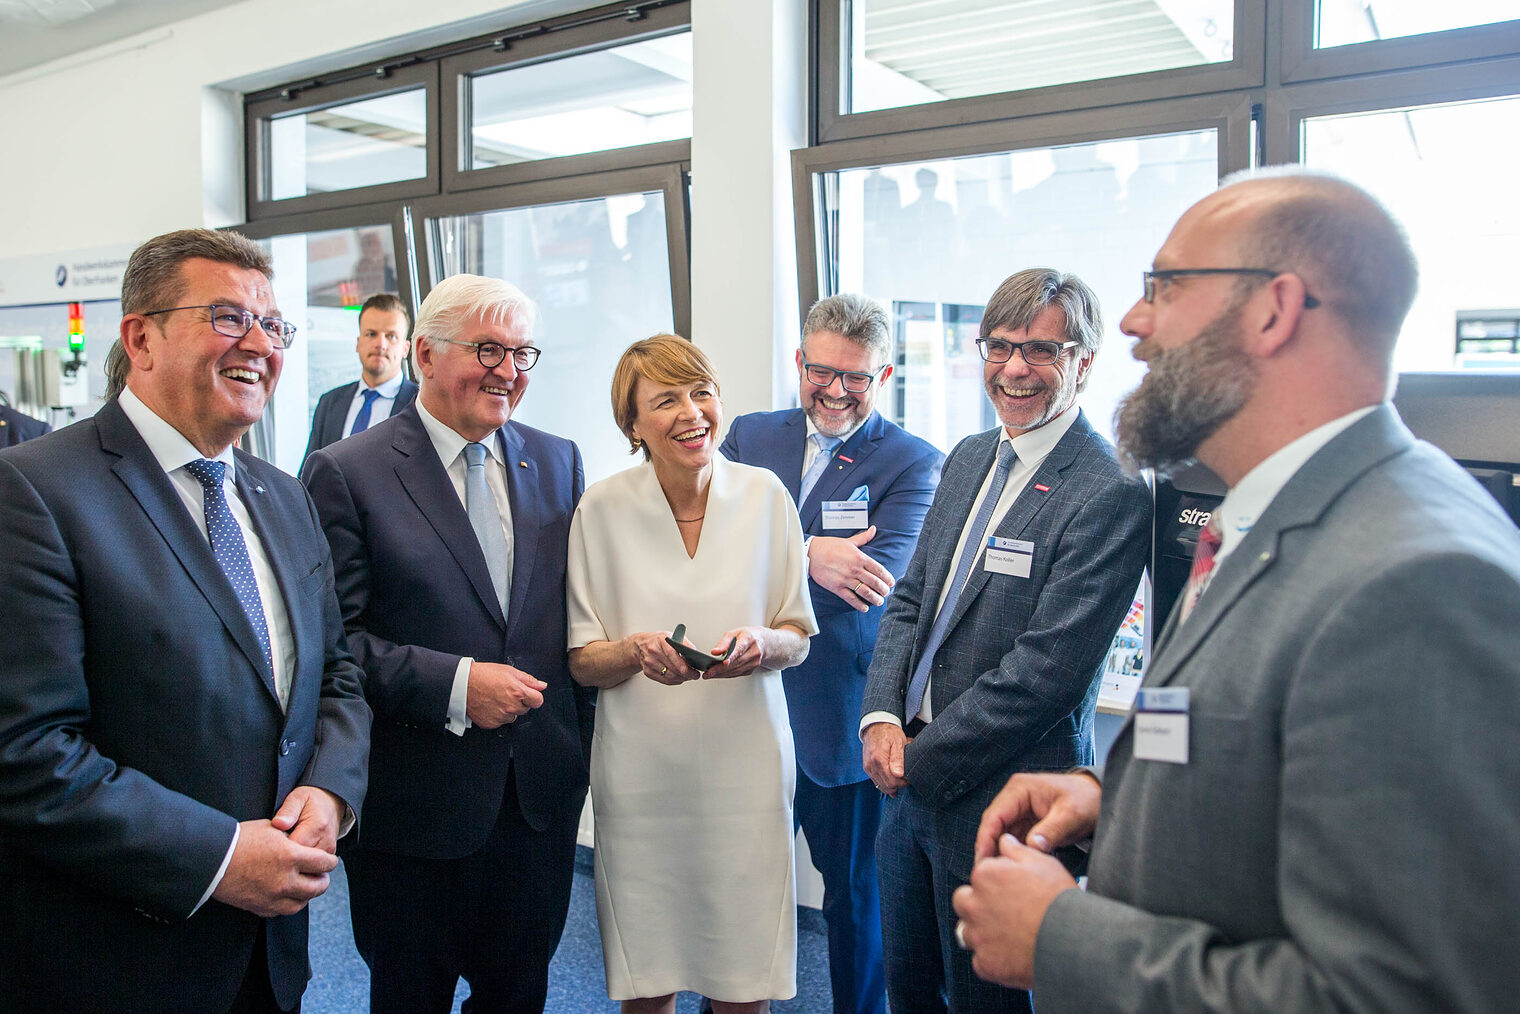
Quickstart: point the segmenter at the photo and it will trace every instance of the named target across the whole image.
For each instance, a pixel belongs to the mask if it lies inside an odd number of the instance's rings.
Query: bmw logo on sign
[[[55,280],[58,287],[62,287],[66,284],[68,276],[67,266],[60,264],[57,268],[55,274]]]

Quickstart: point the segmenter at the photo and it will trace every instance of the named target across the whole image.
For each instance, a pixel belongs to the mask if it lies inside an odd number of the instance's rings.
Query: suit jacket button
[[[286,739],[282,739],[279,745],[279,753],[281,757],[288,755],[291,749],[292,745],[290,740],[287,737]]]

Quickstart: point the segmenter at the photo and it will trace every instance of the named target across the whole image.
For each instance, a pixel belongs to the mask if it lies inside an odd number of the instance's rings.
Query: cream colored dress
[[[793,873],[794,750],[780,672],[760,669],[749,676],[665,686],[640,675],[599,693],[591,764],[597,905],[609,997],[619,1000],[690,990],[732,1003],[795,995],[796,918]],[[568,581],[570,647],[686,624],[690,642],[706,651],[723,633],[737,627],[794,624],[812,634],[818,630],[807,591],[799,519],[790,495],[770,471],[730,462],[716,459],[697,554],[690,559],[651,464],[640,465],[591,486],[580,502],[570,533]]]

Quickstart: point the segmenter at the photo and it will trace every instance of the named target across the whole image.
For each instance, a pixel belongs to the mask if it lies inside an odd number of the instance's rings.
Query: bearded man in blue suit
[[[929,443],[906,432],[874,411],[875,396],[891,374],[892,347],[887,315],[878,304],[857,295],[841,294],[818,301],[807,315],[797,362],[802,408],[746,415],[735,419],[721,449],[729,459],[772,469],[797,500],[807,543],[810,592],[820,628],[805,662],[783,674],[798,763],[795,813],[826,887],[823,910],[829,931],[831,980],[835,1014],[882,1014],[886,1008],[874,842],[883,799],[862,768],[856,726],[884,599],[906,567],[937,485],[943,455]]]

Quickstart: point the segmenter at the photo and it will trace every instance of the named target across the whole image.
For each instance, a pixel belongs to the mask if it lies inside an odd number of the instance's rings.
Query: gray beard
[[[1194,460],[1198,446],[1238,413],[1249,399],[1257,378],[1252,360],[1241,348],[1237,306],[1232,306],[1206,325],[1192,341],[1180,347],[1154,353],[1148,362],[1148,373],[1138,388],[1122,400],[1116,414],[1117,448],[1123,465],[1133,472],[1147,467],[1166,478]]]

